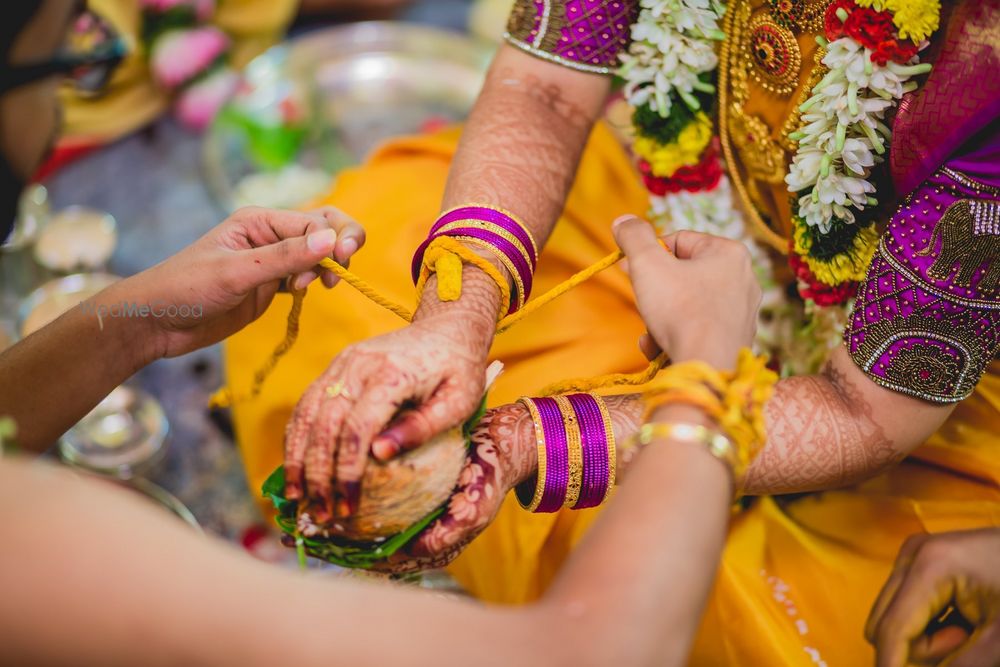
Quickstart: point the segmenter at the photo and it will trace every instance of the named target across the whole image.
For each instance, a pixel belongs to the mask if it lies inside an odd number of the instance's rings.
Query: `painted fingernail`
[[[356,239],[349,237],[342,242],[340,248],[343,259],[346,259],[355,253],[358,249],[358,243]]]
[[[401,447],[396,437],[390,431],[377,437],[373,442],[371,448],[372,455],[380,461],[386,461],[394,457],[400,451]]]
[[[324,229],[312,233],[308,235],[306,240],[308,249],[312,252],[326,254],[332,250],[336,242],[336,232],[331,229]]]

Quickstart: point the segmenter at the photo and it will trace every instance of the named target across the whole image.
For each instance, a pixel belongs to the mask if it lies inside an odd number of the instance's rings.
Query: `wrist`
[[[717,428],[716,424],[702,409],[695,406],[681,403],[673,403],[657,407],[649,416],[647,423],[687,423],[704,426],[708,428]]]
[[[137,285],[138,275],[119,281],[91,298],[95,305],[93,310],[99,331],[109,337],[109,342],[122,352],[124,359],[135,372],[156,360],[165,356],[167,345],[166,334],[160,325],[161,318],[156,316],[153,307],[155,300],[151,300],[148,293]]]
[[[529,411],[520,403],[513,403],[496,408],[490,411],[480,427],[487,429],[487,436],[497,449],[497,455],[501,463],[503,488],[508,491],[532,477],[537,468],[537,445],[533,423]]]
[[[417,309],[413,318],[413,323],[425,323],[433,325],[439,322],[443,324],[446,330],[454,330],[456,326],[462,328],[465,335],[472,333],[471,339],[481,344],[484,356],[488,351],[496,332],[498,317],[501,308],[499,288],[485,272],[473,266],[467,264],[463,266],[461,296],[456,301],[441,301],[437,294],[437,275],[431,275],[424,286]]]

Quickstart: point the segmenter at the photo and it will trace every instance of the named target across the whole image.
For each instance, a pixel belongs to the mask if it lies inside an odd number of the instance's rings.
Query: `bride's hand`
[[[534,431],[529,413],[519,402],[489,410],[471,434],[471,446],[456,489],[448,502],[446,513],[431,524],[410,543],[375,569],[398,573],[444,566],[456,557],[496,516],[508,492],[531,472],[535,465],[535,450]]]
[[[397,331],[352,345],[339,354],[320,378],[308,388],[297,405],[286,430],[285,447],[286,488],[289,499],[309,499],[316,517],[322,522],[356,512],[360,494],[360,485],[370,451],[384,461],[402,450],[415,447],[439,433],[462,423],[476,409],[483,394],[488,346],[479,341],[487,336],[472,334],[473,326],[463,326],[455,319],[425,318]]]
[[[731,368],[735,363],[739,349],[752,344],[762,292],[754,274],[748,249],[740,242],[697,232],[681,231],[664,239],[672,253],[664,249],[650,224],[628,215],[616,221],[614,227],[615,238],[628,260],[629,272],[640,312],[655,343],[676,362],[699,358],[721,368]],[[654,352],[646,339],[642,344],[647,354]]]

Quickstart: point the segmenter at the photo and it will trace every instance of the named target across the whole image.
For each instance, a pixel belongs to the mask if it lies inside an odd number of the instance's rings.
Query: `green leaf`
[[[265,497],[275,495],[283,497],[285,486],[285,473],[283,465],[276,468],[265,481],[262,486],[262,492]]]
[[[276,525],[285,533],[295,537],[295,547],[301,564],[306,555],[347,568],[368,569],[392,556],[412,540],[435,520],[445,513],[447,503],[437,508],[406,529],[381,542],[355,543],[343,541],[338,538],[307,538],[298,534],[296,514],[297,502],[285,499],[285,476],[283,466],[278,466],[261,486],[263,496],[270,499],[279,513],[275,518]],[[471,433],[486,412],[486,396],[484,396],[475,412],[463,425],[462,431],[469,447]]]

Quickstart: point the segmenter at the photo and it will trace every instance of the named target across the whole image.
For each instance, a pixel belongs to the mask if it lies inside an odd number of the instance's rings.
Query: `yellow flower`
[[[703,112],[699,112],[693,121],[686,126],[679,134],[676,141],[665,145],[659,143],[648,137],[637,137],[633,145],[633,151],[650,164],[652,175],[669,179],[680,167],[694,165],[698,163],[704,150],[712,139],[712,128],[711,121]]]
[[[926,39],[938,29],[940,20],[940,0],[885,0],[884,3],[893,14],[893,22],[897,27],[901,38],[907,38],[919,43]]]
[[[862,229],[855,237],[850,250],[827,259],[818,259],[810,256],[811,241],[805,234],[806,224],[795,216],[794,250],[806,263],[815,278],[826,285],[835,286],[848,281],[859,282],[864,279],[878,244],[879,234],[876,225],[870,225]]]

